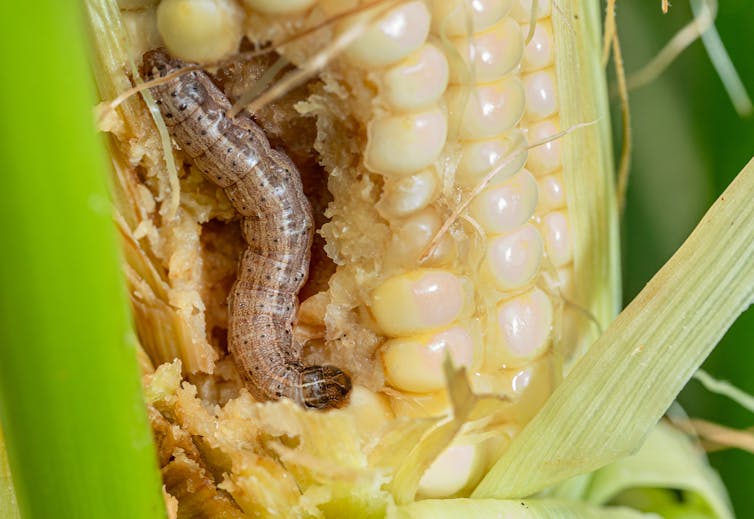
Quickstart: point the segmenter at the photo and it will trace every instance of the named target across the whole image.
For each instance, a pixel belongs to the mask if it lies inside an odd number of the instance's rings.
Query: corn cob
[[[244,32],[254,42],[277,41],[331,19],[338,20],[310,37],[278,49],[287,60],[302,67],[330,40],[336,41],[359,23],[366,29],[308,85],[307,96],[296,98],[298,113],[316,118],[317,136],[312,144],[328,175],[327,185],[332,196],[321,231],[327,253],[337,266],[327,287],[302,300],[295,333],[309,340],[308,361],[344,366],[355,380],[352,408],[359,430],[382,427],[390,421],[429,419],[452,412],[442,363],[448,354],[456,366],[466,367],[467,381],[476,394],[493,394],[507,400],[495,418],[500,436],[472,441],[461,435],[436,459],[419,484],[420,496],[441,497],[466,492],[535,413],[595,330],[584,314],[603,324],[615,310],[615,262],[605,251],[614,252],[614,213],[605,209],[606,221],[595,224],[592,216],[575,216],[574,199],[609,206],[609,153],[602,150],[589,160],[578,157],[576,134],[561,137],[559,132],[581,122],[593,122],[579,101],[563,100],[577,88],[569,76],[570,90],[562,92],[564,58],[574,53],[571,14],[583,14],[579,7],[563,6],[560,20],[547,0],[539,0],[535,14],[526,0],[436,0],[361,4],[355,1],[268,0],[212,1],[163,0],[158,7],[125,13],[134,40],[133,57],[161,41],[179,58],[207,63],[234,54]],[[222,344],[208,332],[201,363],[188,361],[187,372],[205,400],[224,403],[236,396],[239,387],[231,366],[222,357]],[[203,184],[194,172],[182,178],[184,237],[199,243],[200,222],[212,233],[211,219],[233,220],[227,200]],[[211,285],[221,278],[227,290],[237,252],[220,245],[205,256],[212,275],[182,288],[207,299],[206,329],[223,329],[227,321]],[[264,502],[263,497],[238,497],[249,488],[237,479],[225,486],[247,512]],[[170,360],[164,341],[141,334],[143,345],[155,363]],[[601,250],[587,252],[585,244],[593,239],[577,234],[602,226]],[[225,228],[217,234],[240,246],[238,233]],[[171,241],[166,256],[174,259],[185,246]],[[582,192],[596,174],[593,194]],[[581,140],[601,133],[586,129]],[[183,426],[201,428],[189,419]],[[600,283],[587,276],[602,276]]]

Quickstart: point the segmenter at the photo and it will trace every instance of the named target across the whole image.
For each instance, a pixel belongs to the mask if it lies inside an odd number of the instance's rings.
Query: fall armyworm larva
[[[274,400],[287,397],[306,407],[323,408],[339,407],[346,402],[351,388],[350,378],[336,366],[304,366],[301,357],[301,345],[293,341],[292,324],[295,315],[297,295],[307,276],[314,225],[310,204],[304,194],[299,173],[290,159],[283,153],[271,148],[263,131],[246,113],[240,113],[231,119],[225,115],[232,105],[203,71],[192,71],[151,89],[173,139],[208,179],[223,189],[235,208],[242,216],[242,232],[247,245],[241,257],[237,278],[229,296],[229,349],[249,391],[259,400]],[[143,57],[143,73],[148,78],[166,75],[185,66],[180,60],[170,57],[163,48],[147,52]]]

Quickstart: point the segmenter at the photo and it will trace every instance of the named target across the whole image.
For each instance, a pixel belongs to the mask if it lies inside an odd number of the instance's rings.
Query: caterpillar
[[[172,138],[207,179],[223,189],[234,207],[242,217],[242,232],[246,245],[239,262],[238,274],[229,296],[228,346],[230,352],[250,393],[258,400],[275,400],[286,397],[305,407],[323,409],[340,407],[347,402],[351,387],[350,377],[337,367],[330,365],[303,365],[301,347],[294,339],[292,329],[299,291],[307,278],[314,225],[311,207],[304,194],[299,171],[287,155],[271,147],[262,129],[244,112],[230,118],[226,114],[232,105],[204,71],[191,71],[150,89],[161,112]],[[187,66],[184,62],[172,57],[162,48],[146,52],[142,59],[142,72],[146,79],[165,76]]]

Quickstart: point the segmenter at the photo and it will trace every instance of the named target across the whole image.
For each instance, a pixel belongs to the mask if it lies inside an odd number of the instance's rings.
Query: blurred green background
[[[754,154],[754,117],[742,118],[735,112],[700,40],[683,53],[657,81],[630,93],[634,138],[633,163],[626,211],[623,223],[623,258],[624,302],[628,303],[681,244],[710,205]],[[660,0],[628,1],[618,1],[617,18],[627,72],[635,71],[648,62],[677,31],[692,18],[688,2],[677,0],[666,16],[661,13]],[[717,378],[728,380],[749,393],[754,395],[754,308],[750,308],[735,324],[705,364],[705,369]],[[724,0],[720,2],[716,26],[749,93],[754,96],[754,2],[750,0]],[[710,460],[721,474],[728,489],[738,517],[754,517],[754,454],[733,450],[710,454]],[[708,393],[697,381],[690,381],[679,400],[690,415],[738,428],[754,426],[754,416],[727,399]],[[619,127],[619,114],[614,110],[614,127]]]

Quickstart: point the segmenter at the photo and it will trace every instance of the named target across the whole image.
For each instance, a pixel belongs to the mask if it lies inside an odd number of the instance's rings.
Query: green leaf
[[[3,202],[0,207],[4,251],[0,271],[0,414],[19,507],[26,518],[147,518],[165,517],[154,450],[142,399],[133,343],[127,340],[129,327],[105,182],[107,171],[102,142],[94,132],[91,72],[87,63],[80,5],[73,1],[8,2],[0,19],[1,38],[0,66],[5,73],[0,85],[0,156],[3,162]]]
[[[581,359],[541,410],[482,481],[472,495],[477,498],[526,496],[574,475],[597,469],[636,451],[659,419],[736,318],[754,301],[754,208],[750,196],[754,189],[754,161],[751,161],[712,207],[685,243]]]
[[[575,497],[569,492],[571,484],[562,485],[565,494],[561,493],[561,486],[555,489],[553,496],[562,498],[566,495],[596,505],[614,504],[617,500],[619,504],[661,514],[662,508],[674,508],[683,511],[686,515],[696,514],[700,517],[728,519],[733,517],[725,490],[717,474],[709,465],[701,449],[697,448],[684,433],[662,422],[651,433],[642,447],[636,454],[619,460],[587,476],[577,476],[576,480],[586,479],[588,483],[582,486],[583,493]],[[629,495],[646,497],[654,495],[662,498],[659,503],[642,503],[629,499]],[[683,491],[684,502],[677,502],[676,491]]]
[[[445,500],[424,500],[400,507],[387,516],[391,519],[456,519],[462,517],[499,517],[509,519],[623,519],[658,518],[654,515],[647,515],[625,508],[610,508],[598,507],[583,503],[547,499],[515,500],[510,501],[487,499],[447,499]]]

